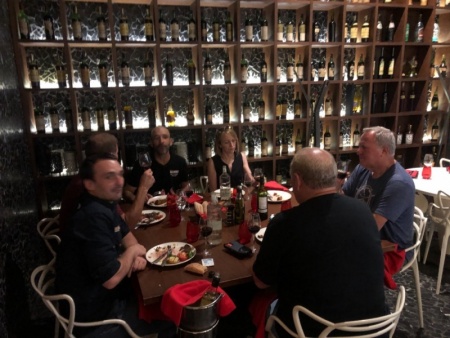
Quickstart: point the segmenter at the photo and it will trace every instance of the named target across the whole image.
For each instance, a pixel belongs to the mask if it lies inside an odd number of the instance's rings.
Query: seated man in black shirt
[[[151,137],[150,144],[153,151],[151,155],[152,159],[151,169],[155,178],[155,182],[149,190],[149,194],[153,194],[154,192],[163,190],[167,193],[183,188],[187,185],[187,164],[185,159],[175,154],[170,154],[170,148],[173,143],[169,130],[164,127],[160,126],[154,128],[151,132]],[[130,200],[134,200],[136,190],[139,185],[139,181],[142,174],[147,168],[142,168],[137,160],[131,172],[127,178],[127,182],[124,191],[124,196]]]

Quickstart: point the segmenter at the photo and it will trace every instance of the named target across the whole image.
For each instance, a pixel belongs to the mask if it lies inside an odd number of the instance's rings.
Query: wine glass
[[[245,173],[244,178],[243,185],[244,183],[245,191],[245,195],[244,199],[246,200],[250,200],[250,189],[252,185],[252,182],[251,175],[250,175],[247,173]]]
[[[199,223],[200,229],[200,233],[204,239],[205,245],[202,255],[204,256],[202,257],[206,257],[211,255],[211,253],[208,249],[208,243],[207,239],[210,234],[211,236],[212,230],[213,230],[211,226],[208,225],[207,220],[205,220],[202,218],[200,218]]]
[[[253,176],[255,180],[255,185],[258,186],[260,181],[260,178],[263,177],[263,173],[262,168],[256,168],[255,167]]]
[[[432,154],[428,153],[424,156],[422,172],[422,177],[425,179],[429,179],[431,176],[431,167],[432,167],[434,163],[434,159]]]
[[[152,161],[150,156],[148,152],[140,152],[138,155],[139,166],[145,170],[151,167]]]
[[[186,196],[184,191],[180,189],[176,191],[177,199],[176,197],[176,202],[178,209],[182,211],[183,210],[185,209],[187,203],[186,200]]]
[[[184,193],[186,197],[186,202],[187,202],[186,207],[186,211],[190,211],[191,209],[191,205],[187,200],[188,199],[192,196],[194,192],[192,187],[190,183],[188,182],[187,186],[184,189]]]
[[[252,245],[251,249],[254,254],[257,250],[257,249],[255,245],[255,237],[256,233],[258,233],[261,228],[261,221],[260,216],[258,212],[254,212],[250,214],[250,219],[248,223],[248,228],[250,232],[252,235]]]

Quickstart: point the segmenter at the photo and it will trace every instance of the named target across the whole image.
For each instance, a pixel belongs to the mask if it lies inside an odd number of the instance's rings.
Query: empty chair
[[[38,222],[37,226],[37,230],[39,234],[44,241],[45,244],[49,250],[52,256],[52,261],[56,259],[56,248],[61,241],[59,235],[58,237],[59,231],[59,215],[53,218],[45,218]]]
[[[338,330],[344,332],[358,333],[358,337],[378,337],[389,332],[389,337],[393,336],[405,303],[405,290],[403,286],[400,285],[395,308],[393,313],[387,315],[373,318],[335,323],[327,320],[317,315],[311,311],[299,305],[295,306],[292,311],[296,332],[291,331],[275,314],[270,316],[266,325],[266,329],[269,333],[268,338],[274,338],[275,336],[272,330],[273,328],[274,322],[276,322],[293,337],[302,338],[306,338],[305,334],[302,327],[299,314],[300,312],[306,315],[325,326],[324,330],[320,334],[318,338],[330,337],[334,330]],[[344,335],[340,333],[339,337],[344,337]]]
[[[442,167],[450,165],[450,159],[445,158],[441,158],[439,162],[441,168]]]
[[[431,236],[434,232],[436,225],[444,227],[444,233],[442,238],[441,249],[441,253],[439,265],[438,276],[436,290],[436,294],[439,294],[446,255],[448,243],[448,240],[450,236],[450,195],[443,191],[439,191],[437,195],[437,199],[436,203],[430,203],[428,211],[428,215],[431,221],[430,224],[430,234],[427,244],[424,257],[424,265],[426,262],[431,242],[432,236]]]
[[[73,330],[75,326],[84,327],[89,327],[115,324],[123,326],[123,327],[131,337],[138,338],[139,336],[135,334],[126,322],[120,319],[113,319],[91,322],[75,322],[75,305],[72,297],[66,294],[54,294],[54,270],[52,264],[38,266],[31,274],[31,285],[41,298],[46,306],[56,317],[55,326],[55,338],[59,336],[59,327],[58,323],[63,327],[66,333],[66,337],[74,337]],[[70,309],[68,317],[65,317],[59,313],[58,301],[67,301]]]

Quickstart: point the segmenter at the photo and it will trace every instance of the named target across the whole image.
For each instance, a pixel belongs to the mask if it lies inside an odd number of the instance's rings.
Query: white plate
[[[265,227],[263,228],[261,228],[255,236],[256,241],[261,242],[263,241],[263,239],[265,232],[267,228]]]
[[[291,194],[288,192],[277,190],[268,190],[268,202],[276,203],[280,203],[288,200],[291,199]],[[280,197],[281,197],[281,199],[277,199],[273,197],[275,194]]]
[[[163,200],[165,199],[167,201],[167,196],[168,195],[162,195],[158,196],[155,196],[151,198],[147,201],[147,205],[148,205],[152,207],[160,208],[164,208],[167,206],[167,202],[165,203],[163,204],[155,204],[156,201]]]
[[[165,219],[166,217],[166,213],[163,212],[158,210],[143,210],[142,213],[142,215],[144,215],[152,213],[156,213],[163,216],[150,222],[140,222],[137,224],[142,225],[149,225],[157,223]]]
[[[157,262],[152,263],[167,251],[167,246],[170,245],[172,249],[172,256],[177,256],[181,248],[182,248],[187,244],[190,246],[190,249],[193,254],[191,257],[184,261],[180,261],[176,263],[172,264],[166,263],[166,266],[176,266],[188,262],[194,258],[196,254],[196,248],[191,245],[187,243],[182,242],[169,242],[160,244],[152,248],[147,251],[146,256],[147,261],[154,265],[161,266],[164,261],[165,257]]]
[[[220,189],[218,189],[214,191],[214,194],[216,194],[217,198],[220,199]],[[243,197],[245,195],[245,191],[243,190],[242,189],[242,193]],[[233,194],[234,189],[233,187],[232,194]],[[236,194],[237,196],[237,191]]]

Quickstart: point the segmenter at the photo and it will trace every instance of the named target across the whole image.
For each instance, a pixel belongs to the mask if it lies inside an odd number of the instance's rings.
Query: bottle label
[[[144,75],[145,83],[152,83],[152,76],[151,67],[147,66],[145,67],[144,68]]]
[[[283,35],[284,25],[279,23],[278,25],[277,36],[277,41],[282,42],[283,40]]]
[[[24,19],[20,19],[19,22],[19,28],[22,35],[27,36],[28,36],[29,32],[28,25],[27,21]]]
[[[205,157],[206,159],[210,159],[212,154],[211,147],[205,147]]]
[[[320,68],[319,71],[319,78],[325,78],[326,70],[325,68]]]
[[[39,73],[39,71],[37,67],[36,68],[32,68],[30,71],[30,81],[33,82],[40,82]]]
[[[229,41],[233,41],[233,28],[232,23],[228,23],[226,26],[226,40]]]
[[[396,144],[401,144],[403,139],[403,135],[402,134],[398,134],[397,137]]]
[[[268,41],[268,26],[262,26],[261,29],[261,40],[264,41]]]
[[[406,136],[405,141],[406,144],[412,144],[413,140],[413,134],[409,134],[409,132]]]
[[[264,107],[260,107],[258,110],[258,114],[259,120],[264,120],[265,118],[265,109]]]
[[[220,25],[217,23],[213,23],[213,40],[216,41],[220,41]]]
[[[251,25],[247,25],[249,26],[245,26],[246,40],[247,41],[252,41],[253,39],[253,26]]]
[[[360,135],[354,135],[353,138],[353,145],[354,147],[358,147],[360,142]]]
[[[101,20],[98,24],[98,36],[100,40],[105,40],[106,38],[106,30],[105,23],[102,21]]]
[[[99,69],[100,84],[101,83],[108,83],[107,72],[105,67],[103,67]]]
[[[129,35],[129,27],[127,22],[124,22],[120,23],[120,35],[123,37],[128,37]]]
[[[331,137],[329,136],[327,137],[325,137],[324,140],[324,148],[328,150],[331,148]]]
[[[357,38],[357,30],[358,32],[357,28],[352,27],[350,31],[351,36],[351,40],[352,39],[356,40]]]
[[[90,75],[89,68],[82,68],[80,72],[81,74],[81,81],[83,84],[87,84],[90,83]]]
[[[83,111],[82,114],[82,121],[83,129],[86,130],[90,130],[91,128],[90,112],[88,111]]]
[[[288,25],[287,28],[286,36],[286,40],[289,42],[293,42],[294,40],[293,27],[292,25]]]
[[[258,212],[261,213],[266,213],[268,212],[267,205],[267,196],[259,196],[258,199]]]
[[[261,145],[261,156],[268,156],[268,141],[263,141]]]
[[[281,75],[281,68],[282,67],[278,66],[276,68],[276,77],[277,81],[280,81]]]
[[[241,82],[246,82],[248,78],[248,74],[247,67],[241,67]]]
[[[328,70],[328,77],[330,78],[334,78],[335,75],[334,68],[330,67]]]
[[[195,23],[191,22],[190,24],[189,22],[188,33],[188,37],[190,41],[191,39],[191,41],[196,39],[196,28]]]
[[[301,115],[301,105],[299,104],[294,104],[294,113],[296,117],[300,117]]]
[[[303,70],[303,66],[298,66],[297,69],[297,73],[298,79],[303,80],[303,75],[304,77]]]
[[[207,68],[205,69],[204,70],[204,74],[205,82],[207,83],[211,83],[211,79],[212,75],[211,68]]]
[[[129,67],[124,67],[122,68],[121,69],[122,81],[123,85],[128,84],[129,84],[130,80],[130,76]]]
[[[37,131],[45,131],[45,120],[44,115],[40,115],[35,118],[36,127]]]
[[[231,188],[228,186],[221,186],[220,189],[220,197],[222,201],[230,200],[231,196]]]
[[[65,86],[66,82],[65,74],[64,70],[57,70],[56,75],[57,73],[57,79],[58,83],[63,83]]]
[[[384,60],[381,60],[379,65],[379,69],[378,74],[380,77],[384,75]]]
[[[172,23],[171,26],[172,41],[176,41],[178,40],[180,35],[179,30],[179,24],[177,23]]]
[[[146,36],[150,36],[152,37],[154,35],[153,30],[153,24],[152,22],[149,22],[145,23],[145,34]]]
[[[57,113],[55,114],[50,114],[51,124],[53,130],[58,129],[59,129],[59,114]]]
[[[82,32],[81,25],[80,21],[73,21],[72,24],[73,33],[74,39],[81,39],[82,35]]]
[[[243,109],[244,120],[246,121],[250,120],[251,112],[251,108],[248,107],[247,109],[247,107]]]
[[[294,76],[294,70],[293,66],[289,66],[291,67],[287,67],[287,79],[288,79],[292,80]]]
[[[361,31],[361,38],[364,39],[368,39],[369,37],[369,31],[370,31],[369,27],[363,27]]]
[[[357,76],[360,77],[364,77],[365,71],[365,69],[364,65],[359,65],[357,68]]]

